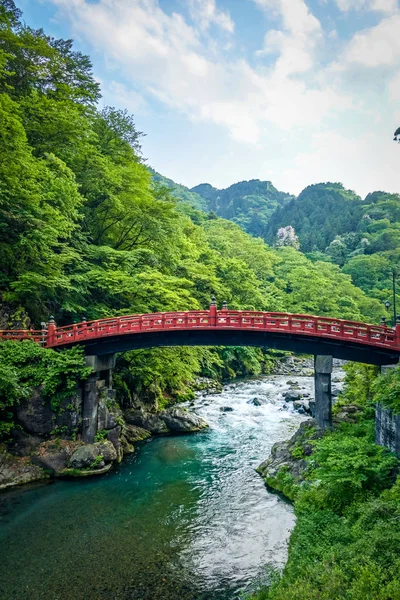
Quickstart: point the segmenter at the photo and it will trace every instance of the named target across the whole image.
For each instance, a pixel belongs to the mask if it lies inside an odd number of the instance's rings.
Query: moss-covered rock
[[[315,421],[312,419],[303,422],[295,434],[288,440],[274,444],[269,458],[259,465],[256,470],[263,478],[268,486],[272,489],[283,494],[292,501],[295,499],[299,487],[304,479],[304,475],[308,465],[306,457],[311,455],[313,450],[313,441],[321,437],[322,432],[317,430]]]

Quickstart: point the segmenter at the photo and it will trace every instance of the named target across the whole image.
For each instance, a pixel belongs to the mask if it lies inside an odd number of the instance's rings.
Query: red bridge
[[[76,344],[84,345],[86,354],[100,356],[128,350],[161,346],[211,345],[216,346],[255,346],[318,355],[329,355],[339,358],[380,365],[398,363],[400,356],[400,322],[392,329],[385,324],[373,325],[325,317],[285,313],[229,310],[225,307],[218,311],[214,301],[208,311],[169,312],[116,317],[58,327],[52,318],[44,330],[0,330],[0,339],[30,339],[50,348],[67,348]]]

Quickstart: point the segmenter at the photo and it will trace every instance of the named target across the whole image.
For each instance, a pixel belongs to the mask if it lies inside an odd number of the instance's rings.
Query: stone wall
[[[400,415],[395,415],[390,408],[386,408],[379,404],[376,407],[375,434],[376,443],[381,446],[384,446],[395,453],[400,458]]]

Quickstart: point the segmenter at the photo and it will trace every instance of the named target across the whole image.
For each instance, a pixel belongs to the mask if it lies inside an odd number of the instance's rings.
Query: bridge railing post
[[[55,341],[56,328],[56,324],[53,316],[50,316],[47,332],[47,336],[46,345],[48,347],[53,345]]]
[[[215,296],[213,296],[211,302],[209,310],[210,318],[210,325],[212,326],[216,326],[217,322],[217,307],[216,300]]]

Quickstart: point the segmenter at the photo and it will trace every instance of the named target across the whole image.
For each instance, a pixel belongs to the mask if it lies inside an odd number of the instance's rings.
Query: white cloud
[[[224,11],[217,8],[215,0],[189,0],[190,14],[195,23],[199,25],[200,28],[206,30],[212,24],[216,25],[222,29],[230,33],[234,33],[235,25],[228,11]]]
[[[352,10],[360,11],[361,10],[382,12],[383,13],[394,13],[397,9],[397,0],[336,0],[336,3],[339,9],[344,12],[348,12]]]
[[[376,26],[357,33],[350,42],[342,57],[342,65],[344,68],[352,65],[370,67],[398,66],[400,58],[400,14],[397,14],[384,19]]]
[[[257,52],[258,56],[279,52],[279,57],[276,64],[276,71],[285,76],[294,73],[301,73],[311,69],[314,63],[315,51],[322,38],[322,30],[320,22],[312,14],[303,0],[253,0],[257,6],[267,12],[271,11],[281,18],[284,31],[271,29],[265,34],[263,48]]]

